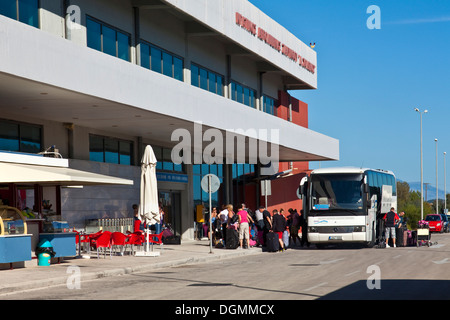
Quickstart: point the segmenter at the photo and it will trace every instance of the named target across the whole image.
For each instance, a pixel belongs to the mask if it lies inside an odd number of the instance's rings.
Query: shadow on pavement
[[[380,280],[380,289],[369,289],[366,280],[361,280],[326,295],[325,295],[317,300],[446,300],[450,299],[450,280],[403,280]]]

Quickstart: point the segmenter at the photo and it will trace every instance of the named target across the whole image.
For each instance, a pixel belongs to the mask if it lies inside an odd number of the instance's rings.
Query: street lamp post
[[[436,150],[436,214],[438,214],[438,140],[439,139],[435,138]]]
[[[425,110],[422,112],[417,108],[413,109],[420,114],[420,161],[421,181],[421,220],[423,220],[423,159],[422,140],[422,114],[426,113],[429,111]]]
[[[447,213],[447,209],[446,192],[446,152],[442,153],[444,154],[444,212],[445,214]]]

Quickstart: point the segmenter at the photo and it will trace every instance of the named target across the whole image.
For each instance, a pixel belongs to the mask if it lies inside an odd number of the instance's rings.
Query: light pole
[[[446,192],[446,152],[442,153],[444,154],[444,213],[447,214],[447,209]]]
[[[425,110],[422,112],[417,108],[413,109],[420,114],[420,161],[421,181],[421,220],[423,220],[423,159],[422,140],[422,116],[423,114],[428,112],[429,111]]]
[[[439,139],[435,138],[436,152],[436,214],[438,214],[438,140]]]

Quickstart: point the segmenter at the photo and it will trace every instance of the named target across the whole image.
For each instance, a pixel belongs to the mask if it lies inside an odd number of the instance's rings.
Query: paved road
[[[46,289],[29,291],[2,297],[2,299],[76,299],[95,300],[126,299],[203,300],[268,300],[364,299],[450,299],[450,234],[433,234],[432,239],[437,245],[418,248],[413,247],[381,249],[351,248],[310,249],[300,248],[291,249],[283,253],[265,253],[253,256],[247,256],[202,264],[181,266],[147,272],[100,279],[81,283],[81,289],[69,289],[65,286],[59,286]]]

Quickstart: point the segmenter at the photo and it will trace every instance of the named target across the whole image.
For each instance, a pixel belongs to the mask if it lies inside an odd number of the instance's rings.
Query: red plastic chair
[[[105,248],[104,253],[104,257],[106,257],[106,248],[110,248],[110,258],[112,257],[111,242],[111,234],[113,234],[109,231],[104,231],[99,235],[95,238],[91,238],[91,240],[90,244],[94,246],[96,246],[95,247],[97,251],[97,258],[99,258],[99,248]]]
[[[149,243],[154,244],[158,244],[160,245],[161,253],[163,249],[163,244],[162,239],[164,231],[159,234],[150,234],[149,237]]]
[[[121,252],[122,254],[123,255],[125,244],[126,246],[128,237],[124,234],[120,232],[113,232],[111,235],[111,244],[113,247],[116,246],[121,246],[122,248]]]
[[[134,254],[134,245],[142,245],[145,241],[145,236],[141,233],[143,232],[135,232],[128,235],[126,243],[127,245],[131,245],[132,250],[132,254]]]
[[[76,232],[76,244],[78,248],[79,246],[79,251],[81,251],[81,244],[88,243],[90,242],[89,235],[85,234],[80,234],[80,232],[75,230],[73,231]],[[81,254],[81,252],[78,253]]]

